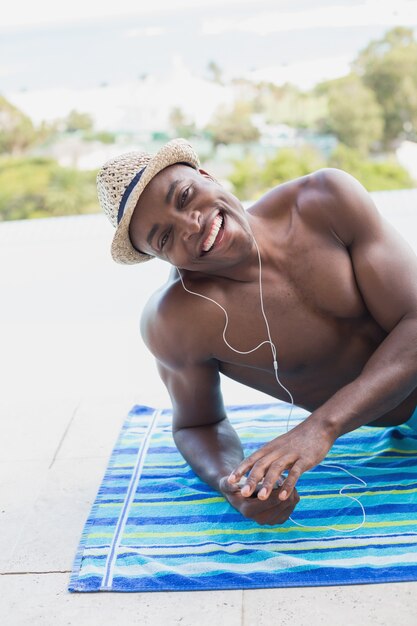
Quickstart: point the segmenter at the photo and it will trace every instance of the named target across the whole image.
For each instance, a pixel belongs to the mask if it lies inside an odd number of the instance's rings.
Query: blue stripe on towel
[[[198,479],[176,450],[170,431],[171,411],[138,406],[132,409],[123,427],[83,533],[75,561],[69,587],[70,591],[143,591],[198,590],[352,584],[417,580],[417,429],[412,418],[402,426],[382,429],[363,427],[338,439],[323,464],[302,476],[297,487],[302,498],[293,515],[294,520],[307,527],[296,526],[291,520],[277,527],[261,526],[242,517],[217,493]],[[288,409],[287,405],[278,403],[258,406],[229,407],[228,414],[248,452],[285,431]],[[360,529],[350,533],[339,533],[330,528],[348,529],[358,527],[363,518],[359,504],[338,494],[346,483],[353,484],[346,492],[360,500],[366,511],[366,522]],[[368,483],[366,487],[335,468],[326,466],[326,462],[344,467]],[[301,422],[307,413],[295,410],[293,423]]]

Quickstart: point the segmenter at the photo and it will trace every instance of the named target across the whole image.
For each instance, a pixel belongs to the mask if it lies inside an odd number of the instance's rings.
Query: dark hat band
[[[143,173],[146,168],[146,166],[137,173],[129,184],[126,188],[123,194],[119,207],[117,219],[117,224],[119,224],[123,216],[126,205],[130,195],[133,190],[140,179]]]

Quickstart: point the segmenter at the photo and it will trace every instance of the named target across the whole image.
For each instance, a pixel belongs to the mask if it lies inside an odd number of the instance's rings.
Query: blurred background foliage
[[[71,168],[64,168],[51,159],[36,157],[11,158],[0,159],[0,207],[2,219],[7,220],[59,216],[96,212],[97,206],[94,171],[81,171]]]
[[[235,100],[218,108],[207,125],[202,129],[177,106],[169,114],[169,131],[155,129],[152,145],[146,145],[146,149],[157,149],[161,143],[175,136],[182,136],[195,143],[207,169],[226,183],[241,200],[254,200],[273,186],[326,166],[341,168],[358,178],[369,191],[415,187],[411,174],[396,161],[396,149],[405,141],[417,143],[417,42],[411,29],[398,27],[387,32],[382,39],[371,42],[355,59],[347,76],[323,82],[307,93],[290,84],[278,85],[267,82],[252,82],[246,79],[235,79],[229,82]],[[37,128],[28,117],[0,95],[0,220],[8,220],[95,212],[99,210],[95,188],[96,170],[64,166],[54,158],[54,149],[58,142],[76,140],[82,144],[94,142],[104,147],[119,141],[118,134],[95,128],[92,115],[74,110],[64,119],[41,123]],[[221,67],[212,61],[208,66],[206,79],[224,86]]]

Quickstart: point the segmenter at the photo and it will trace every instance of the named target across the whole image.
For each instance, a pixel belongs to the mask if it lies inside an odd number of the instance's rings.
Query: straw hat
[[[97,175],[97,188],[100,205],[116,230],[111,247],[111,254],[115,261],[124,264],[133,264],[151,260],[153,256],[139,252],[132,245],[129,235],[129,227],[132,216],[141,194],[148,183],[162,170],[171,165],[178,163],[184,163],[198,169],[200,164],[197,154],[188,142],[183,139],[174,139],[166,144],[153,156],[145,152],[132,152],[121,155],[105,163]]]

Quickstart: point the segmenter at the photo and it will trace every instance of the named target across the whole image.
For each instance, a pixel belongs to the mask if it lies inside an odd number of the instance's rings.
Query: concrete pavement
[[[166,407],[170,400],[159,381],[153,361],[141,342],[138,329],[140,311],[151,291],[167,276],[168,268],[157,262],[139,267],[119,267],[110,260],[108,252],[112,231],[102,215],[0,224],[0,291],[3,297],[0,309],[0,379],[3,385],[0,400],[0,623],[8,626],[120,625],[207,626],[217,622],[228,626],[317,625],[347,626],[355,622],[373,626],[414,626],[417,613],[417,583],[314,588],[176,593],[125,593],[69,594],[66,590],[75,551],[85,522],[124,417],[134,402]],[[388,208],[386,213],[417,250],[417,205],[415,209]],[[226,403],[261,401],[269,398],[229,381],[223,381]]]

